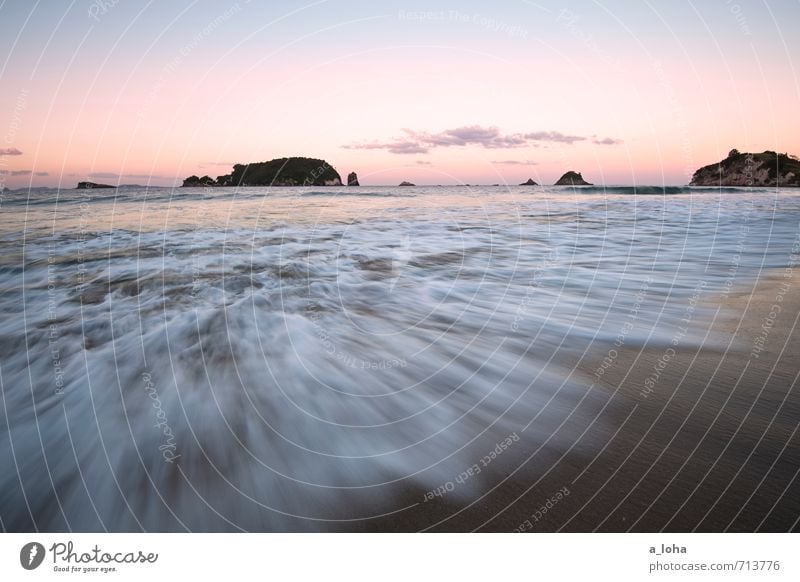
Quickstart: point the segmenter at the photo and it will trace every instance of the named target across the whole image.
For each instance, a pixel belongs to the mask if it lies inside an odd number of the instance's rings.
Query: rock
[[[191,176],[183,181],[183,187],[213,186],[342,186],[341,177],[335,169],[325,161],[320,159],[300,157],[274,159],[266,162],[243,164],[234,164],[231,174],[219,176],[215,180],[207,176],[200,178],[196,176]]]
[[[727,158],[717,163],[702,167],[695,172],[690,183],[691,186],[736,187],[800,187],[800,160],[785,153],[779,154],[773,151],[767,151],[760,153],[741,153],[734,148],[729,153]]]
[[[522,186],[536,186],[538,185],[536,182],[529,178],[527,181],[519,185]]]
[[[207,175],[200,177],[194,175],[189,177],[184,180],[182,186],[185,187],[198,187],[213,186],[217,185],[217,182],[209,176]]]
[[[588,182],[584,180],[580,172],[568,171],[553,185],[560,186],[590,186],[594,184]]]
[[[88,189],[101,189],[116,188],[116,186],[85,181],[86,182],[79,182],[76,188],[81,190]]]
[[[399,184],[400,187],[411,187],[415,186],[415,184],[405,181],[404,181]]]
[[[360,186],[356,172],[352,172],[348,174],[347,181],[347,185],[350,186]]]

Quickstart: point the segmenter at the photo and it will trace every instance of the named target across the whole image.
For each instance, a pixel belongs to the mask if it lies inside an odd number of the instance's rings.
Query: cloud
[[[13,171],[5,170],[0,170],[0,175],[21,176],[26,176],[31,174],[33,172],[30,170],[11,170]]]
[[[45,176],[49,176],[49,172],[35,172],[34,175],[37,176],[43,177]]]
[[[621,140],[607,137],[602,139],[595,138],[593,141],[594,144],[601,145],[617,145],[623,142]]]
[[[524,135],[525,139],[536,142],[562,143],[571,144],[578,141],[583,141],[587,139],[586,137],[569,135],[566,135],[556,131],[540,131],[538,132],[528,133]]]
[[[424,160],[417,160],[415,163],[418,165],[427,166],[431,166],[432,164],[432,162]]]
[[[400,140],[392,142],[374,142],[359,144],[342,145],[346,149],[360,149],[364,150],[383,149],[395,154],[415,154],[428,153],[428,149],[420,144],[412,141],[405,141]]]
[[[449,129],[436,133],[422,132],[409,129],[403,129],[404,136],[386,142],[376,141],[341,146],[346,149],[383,150],[400,155],[427,153],[433,148],[475,146],[489,149],[512,149],[526,146],[535,147],[543,143],[571,144],[592,139],[588,137],[564,134],[557,131],[545,131],[505,134],[498,128],[493,126],[487,127],[473,125]],[[613,145],[621,142],[610,138],[600,140],[593,136],[593,143],[600,145]]]
[[[425,147],[444,147],[476,145],[491,149],[496,148],[511,148],[525,145],[527,141],[524,137],[518,134],[503,135],[497,127],[484,127],[475,125],[451,129],[438,133],[415,132],[407,129],[403,130],[407,136],[407,141],[419,144]]]
[[[0,156],[15,156],[22,155],[22,152],[16,148],[0,148]]]
[[[235,162],[200,162],[199,167],[214,166],[218,166],[231,167],[231,168],[237,163]]]
[[[111,172],[89,172],[86,177],[95,178],[99,178],[115,180],[126,178],[157,179],[165,179],[167,177],[148,174],[119,174]]]
[[[500,161],[494,161],[490,163],[501,165],[523,165],[527,166],[532,165],[537,165],[537,162],[531,161],[509,160],[504,160]]]

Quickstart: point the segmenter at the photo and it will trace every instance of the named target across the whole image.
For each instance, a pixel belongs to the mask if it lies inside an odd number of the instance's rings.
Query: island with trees
[[[342,186],[340,174],[327,162],[320,159],[300,157],[280,158],[264,162],[234,165],[231,173],[219,176],[215,179],[208,176],[199,177],[195,175],[186,178],[183,182],[183,187],[249,186]]]
[[[724,160],[703,167],[694,172],[690,186],[739,187],[800,187],[800,159],[787,153],[780,154],[773,151],[765,151],[761,153],[743,153],[733,148]]]

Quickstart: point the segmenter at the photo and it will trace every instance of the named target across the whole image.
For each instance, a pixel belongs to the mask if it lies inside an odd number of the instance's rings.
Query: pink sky
[[[300,19],[289,6],[267,8],[241,4],[211,4],[173,15],[127,13],[123,4],[109,8],[99,25],[84,12],[67,13],[62,24],[35,13],[23,29],[28,4],[0,8],[3,36],[8,57],[0,75],[0,181],[7,186],[73,184],[82,180],[170,185],[191,174],[229,173],[229,164],[298,155],[325,158],[343,175],[356,170],[363,184],[394,184],[404,179],[423,184],[522,182],[529,177],[548,184],[571,168],[598,184],[684,184],[697,167],[720,160],[733,146],[743,151],[777,150],[800,154],[799,86],[791,58],[798,55],[794,33],[786,40],[752,14],[747,35],[734,15],[717,6],[717,16],[695,14],[697,21],[722,22],[719,30],[701,42],[682,29],[681,14],[596,14],[588,4],[579,17],[518,6],[504,13],[462,9],[461,15],[486,15],[463,23],[456,17],[415,21],[390,8],[368,13],[320,13],[321,8],[308,8]],[[21,27],[10,36],[4,27]],[[417,153],[394,153],[403,147]]]

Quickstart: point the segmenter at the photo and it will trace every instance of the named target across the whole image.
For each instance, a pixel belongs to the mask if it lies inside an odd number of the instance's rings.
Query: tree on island
[[[722,186],[743,187],[800,187],[800,161],[785,153],[781,154],[769,150],[759,153],[742,153],[735,149],[729,152],[728,157],[716,163],[699,168],[694,174],[690,183],[691,186],[718,187]]]
[[[199,187],[212,186],[216,185],[216,181],[207,175],[200,177],[193,175],[183,180],[183,187]]]
[[[234,164],[232,173],[219,176],[215,180],[206,175],[201,178],[190,176],[183,181],[183,185],[188,187],[195,186],[342,186],[342,180],[338,173],[328,162],[314,158],[279,158],[266,162],[259,162],[251,164]]]
[[[200,178],[196,176],[191,176],[183,181],[183,187],[203,186],[342,186],[340,174],[325,160],[301,157],[275,159],[265,162],[245,164],[235,164],[230,174],[219,176],[215,180],[207,176]]]

